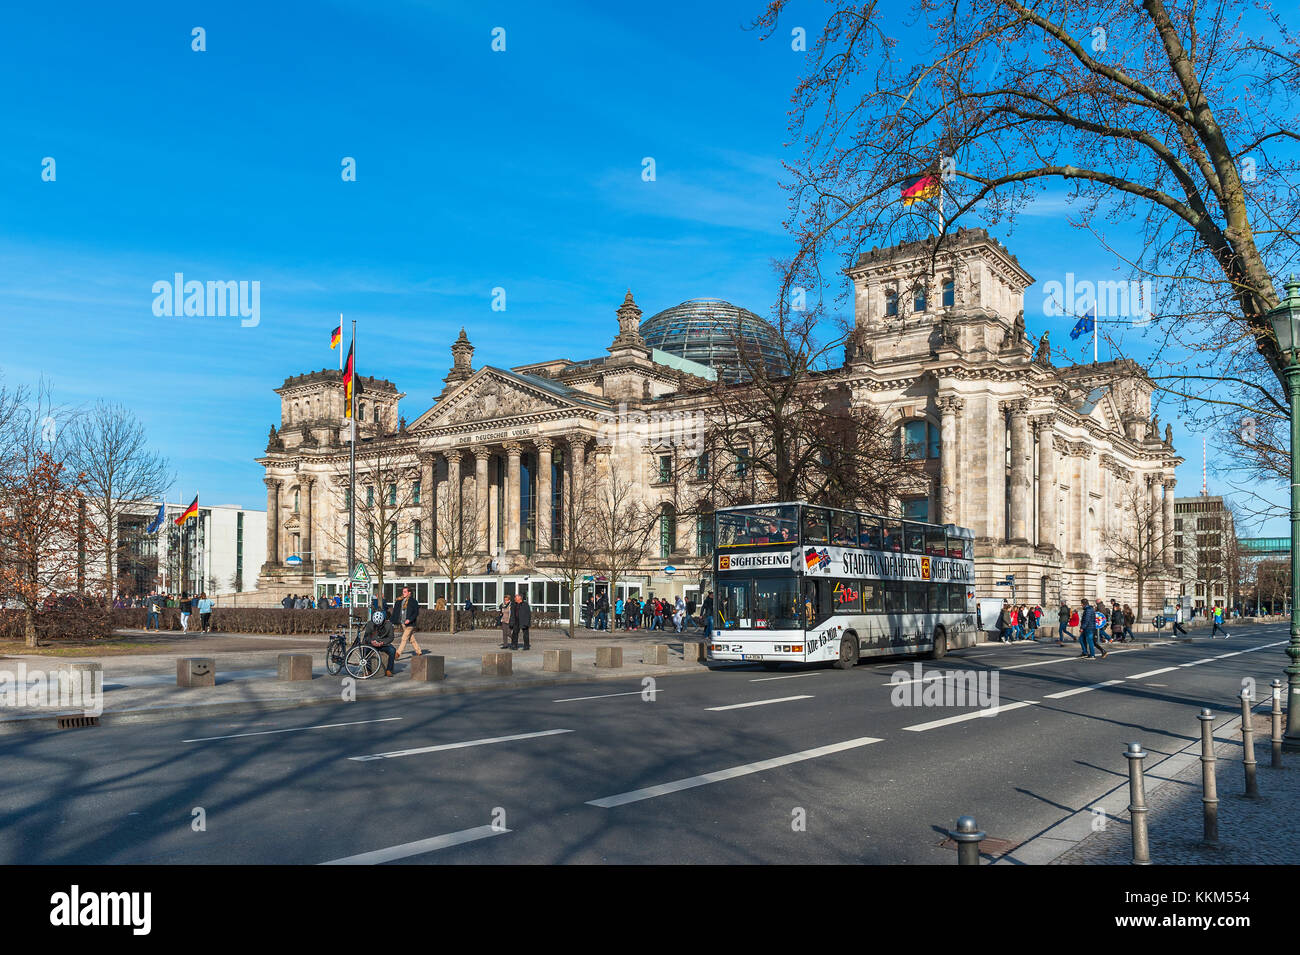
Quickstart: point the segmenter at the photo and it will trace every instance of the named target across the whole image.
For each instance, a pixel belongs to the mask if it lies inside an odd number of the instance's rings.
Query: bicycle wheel
[[[342,670],[346,655],[344,641],[340,639],[334,639],[329,642],[326,655],[326,667],[329,674],[336,675]]]
[[[382,666],[379,653],[373,647],[363,646],[355,647],[348,653],[345,664],[349,674],[356,679],[369,679],[374,676],[380,671]]]

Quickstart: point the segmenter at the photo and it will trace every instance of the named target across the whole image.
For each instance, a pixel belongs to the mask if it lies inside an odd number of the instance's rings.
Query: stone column
[[[537,450],[537,493],[535,502],[536,518],[536,554],[550,554],[552,489],[551,480],[553,440],[541,437],[534,442]]]
[[[493,553],[492,541],[489,536],[490,530],[489,518],[490,510],[488,472],[488,466],[491,455],[490,449],[486,447],[473,448],[475,459],[475,476],[476,530],[478,541],[477,552]]]
[[[267,506],[267,523],[266,560],[268,564],[276,565],[280,564],[279,549],[279,493],[282,482],[275,479],[263,479],[268,489]]]
[[[575,501],[581,502],[583,493],[583,483],[586,465],[586,451],[587,435],[577,433],[566,436],[570,451],[569,455],[570,463],[570,489]]]
[[[312,502],[314,486],[316,482],[315,477],[308,477],[300,482],[300,486],[304,493],[304,514],[303,553],[310,553],[311,564],[314,568],[317,557],[314,547],[313,514],[313,507]]]
[[[516,554],[520,551],[520,470],[522,447],[518,442],[512,442],[505,446],[508,459],[505,496],[505,505],[503,517],[507,553]]]
[[[462,455],[461,450],[453,450],[446,453],[448,461],[448,506],[443,513],[449,517],[452,526],[446,527],[444,534],[456,536],[453,546],[460,544],[461,530],[460,512],[459,503],[461,499],[461,476],[460,472]]]
[[[423,549],[421,560],[427,560],[431,550],[437,552],[437,493],[436,478],[437,474],[436,455],[422,452],[419,457],[421,488],[420,518],[424,525],[426,536],[422,539]]]
[[[959,524],[956,502],[956,489],[958,482],[961,449],[958,441],[957,427],[964,405],[963,400],[955,395],[943,395],[937,399],[941,420],[940,431],[941,443],[940,452],[940,476],[937,500],[938,508],[937,523],[950,523]]]
[[[1055,548],[1057,532],[1056,502],[1057,498],[1056,461],[1051,417],[1036,418],[1034,424],[1038,439],[1038,516],[1037,539],[1039,547]]]
[[[1164,494],[1163,503],[1163,520],[1162,524],[1167,546],[1164,557],[1164,564],[1167,571],[1172,573],[1176,570],[1174,552],[1175,524],[1175,491],[1176,479],[1172,477],[1165,477],[1163,481]]]
[[[1028,543],[1028,515],[1030,484],[1029,467],[1029,440],[1028,401],[1021,399],[1007,403],[1011,418],[1010,524],[1006,539]]]

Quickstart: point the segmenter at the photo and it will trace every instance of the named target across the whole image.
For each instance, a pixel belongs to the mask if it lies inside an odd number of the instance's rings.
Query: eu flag
[[[1095,305],[1089,309],[1089,310],[1075,325],[1070,334],[1071,339],[1074,340],[1082,335],[1094,331],[1095,325]]]
[[[156,532],[164,521],[165,515],[165,503],[160,505],[158,512],[152,523],[146,529],[146,533],[152,534]]]

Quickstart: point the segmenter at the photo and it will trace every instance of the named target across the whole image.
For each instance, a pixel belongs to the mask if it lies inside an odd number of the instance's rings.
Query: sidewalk
[[[1282,768],[1271,767],[1271,704],[1265,701],[1253,716],[1259,799],[1246,799],[1239,715],[1215,727],[1215,773],[1218,803],[1219,849],[1199,847],[1203,833],[1202,774],[1199,739],[1155,764],[1147,757],[1144,776],[1151,864],[1161,865],[1294,864],[1300,857],[1300,831],[1290,822],[1300,810],[1300,754],[1284,752]],[[1113,789],[1043,833],[995,860],[995,864],[1130,865],[1132,860],[1132,836],[1127,776]]]
[[[183,637],[176,633],[177,640],[165,642],[157,653],[53,658],[39,655],[9,655],[0,660],[0,667],[13,672],[21,662],[29,673],[58,671],[70,663],[100,663],[103,668],[104,705],[100,724],[180,719],[297,707],[340,701],[347,673],[330,676],[325,669],[325,635],[271,637],[266,635],[229,634]],[[446,677],[442,682],[416,683],[410,679],[410,647],[392,676],[354,682],[356,700],[552,685],[709,671],[703,664],[683,661],[682,638],[700,640],[698,629],[679,636],[669,632],[598,633],[579,629],[571,640],[564,631],[534,630],[531,651],[514,651],[512,676],[484,676],[481,672],[482,654],[499,649],[500,631],[468,631],[454,635],[430,633],[417,637],[425,653],[444,656]],[[0,733],[55,729],[58,716],[82,712],[38,707],[7,707],[0,709]],[[176,659],[201,656],[215,660],[216,686],[184,689],[176,685]],[[312,654],[313,681],[285,682],[277,681],[277,655],[290,652]],[[572,653],[572,673],[543,671],[544,649],[569,649]],[[596,669],[596,648],[606,646],[623,647],[624,667]],[[668,665],[642,664],[642,648],[659,642],[669,646]]]

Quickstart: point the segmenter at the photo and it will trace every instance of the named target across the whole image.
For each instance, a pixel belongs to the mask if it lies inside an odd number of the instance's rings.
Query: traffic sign
[[[285,562],[288,565],[296,566],[302,564],[302,558],[298,555],[293,555],[286,557]]]
[[[358,562],[354,571],[352,578],[354,581],[366,584],[370,584],[370,575],[364,563]]]
[[[997,581],[993,583],[995,586],[1010,587],[1014,585],[1014,581]]]

